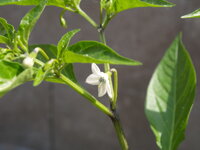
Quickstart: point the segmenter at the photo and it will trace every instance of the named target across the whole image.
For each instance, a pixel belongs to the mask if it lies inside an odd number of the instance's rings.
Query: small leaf
[[[141,63],[137,61],[123,57],[116,53],[115,51],[101,43],[94,41],[81,41],[69,47],[68,46],[68,51],[65,52],[63,56],[65,57],[63,58],[66,63],[107,63],[111,64],[128,65],[141,65]]]
[[[180,18],[200,18],[200,9],[198,9],[193,12],[189,14],[183,16]]]
[[[17,37],[18,35],[20,39],[19,39],[26,47],[28,44],[28,40],[31,32],[33,28],[40,16],[44,9],[46,4],[46,0],[42,0],[40,4],[40,5],[37,6],[30,10],[23,18],[20,23],[19,28],[17,33]]]
[[[65,49],[66,51],[67,49],[67,48],[71,39],[76,33],[80,31],[79,29],[74,29],[76,30],[73,30],[69,32],[66,33],[61,39],[58,43],[57,50],[58,48],[57,54],[57,58],[61,57]]]
[[[178,36],[167,51],[163,58],[156,69],[151,79],[150,83],[148,87],[145,109],[146,115],[150,123],[152,129],[156,137],[157,144],[161,150],[176,150],[180,143],[184,139],[185,131],[187,125],[190,112],[194,101],[196,85],[196,75],[195,70],[190,57],[183,44],[181,40],[181,36]]]
[[[0,76],[0,97],[2,96],[14,88],[26,82],[31,80],[33,75],[33,70],[31,69],[24,70],[22,66],[20,64],[3,60],[0,60],[0,69],[1,67]]]
[[[163,0],[101,0],[101,7],[107,10],[107,12],[111,14],[111,13],[115,14],[125,10],[139,7],[171,7],[175,5],[173,4]]]
[[[33,86],[38,86],[44,79],[45,78],[46,72],[45,73],[41,67],[40,69],[38,69],[36,76],[34,80]]]

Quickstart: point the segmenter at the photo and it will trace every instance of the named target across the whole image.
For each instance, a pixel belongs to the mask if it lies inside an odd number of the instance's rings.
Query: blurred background
[[[191,12],[200,7],[200,1],[196,0],[171,0],[171,2],[176,3],[176,7],[170,8],[139,8],[128,10],[117,15],[110,23],[106,31],[107,43],[120,54],[131,58],[143,62],[143,66],[132,67],[128,66],[113,66],[118,69],[119,75],[119,98],[118,105],[123,126],[130,146],[130,150],[158,150],[156,145],[154,136],[150,129],[144,113],[144,105],[147,86],[154,70],[175,37],[179,32],[183,32],[183,41],[191,56],[197,72],[197,77],[200,77],[200,19],[180,19],[180,16]],[[110,119],[70,88],[63,85],[44,83],[34,89],[31,83],[27,83],[6,94],[0,101],[0,150],[93,150],[119,150],[120,148]],[[73,43],[80,40],[99,40],[96,30],[86,21],[78,15],[67,12],[65,16],[68,22],[68,30],[62,28],[59,23],[59,14],[63,9],[52,7],[47,7],[33,31],[30,40],[30,44],[39,43],[49,43],[56,44],[63,34],[72,29],[81,28],[81,32],[76,35],[72,42]],[[197,94],[196,99],[187,128],[185,141],[180,146],[179,150],[199,150],[200,144],[199,140],[200,136],[200,94],[199,96],[200,85],[198,80]],[[13,6],[2,6],[0,9],[0,16],[5,18],[17,28],[20,20],[31,7]],[[86,77],[91,73],[90,64],[76,64],[75,69],[78,79],[81,85],[91,92],[97,95],[97,87],[87,85],[85,82]],[[98,14],[99,0],[82,0],[82,8],[93,18],[98,21]],[[101,102],[107,104],[106,99],[102,98]]]

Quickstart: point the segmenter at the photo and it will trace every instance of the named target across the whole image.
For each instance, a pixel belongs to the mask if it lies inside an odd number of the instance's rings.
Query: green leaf
[[[151,79],[150,83],[148,87],[147,95],[145,107],[145,112],[148,119],[150,123],[152,129],[156,137],[157,144],[161,150],[176,150],[180,143],[184,139],[185,131],[187,125],[190,112],[194,101],[196,85],[196,75],[195,70],[190,57],[188,53],[184,47],[181,40],[181,36],[178,36],[167,51],[165,55],[159,64],[154,73]]]
[[[78,83],[74,73],[73,64],[66,64],[63,70],[62,69],[62,74],[63,74],[67,77],[72,81],[75,83]]]
[[[107,10],[108,13],[112,13],[115,14],[125,10],[139,7],[171,7],[175,5],[171,3],[163,0],[101,0],[101,7]]]
[[[198,9],[193,12],[189,14],[183,16],[180,18],[200,18],[200,9]]]
[[[67,48],[71,39],[76,33],[80,31],[79,29],[74,29],[76,30],[73,30],[69,32],[66,33],[61,39],[58,43],[57,50],[58,48],[57,55],[57,59],[61,57],[65,49],[66,51],[67,49]]]
[[[9,39],[7,37],[0,35],[0,43],[5,44],[9,45],[7,44],[9,44]]]
[[[17,5],[36,5],[40,4],[41,0],[0,0],[0,6],[3,5],[14,5],[12,4]],[[51,5],[59,7],[65,8],[65,4],[64,0],[48,0],[48,1],[47,5]]]
[[[46,71],[45,73],[41,67],[40,69],[38,69],[36,76],[34,80],[33,86],[37,86],[45,79],[46,73]]]
[[[0,96],[2,96],[14,88],[26,82],[31,80],[33,75],[33,70],[31,69],[24,70],[22,66],[20,64],[3,60],[0,60],[0,69],[1,67],[0,76]]]
[[[52,59],[52,58],[55,59],[56,59],[57,53],[57,47],[55,45],[51,44],[37,44],[33,45],[30,45],[29,48],[29,52],[33,51],[36,47],[38,47],[42,49],[46,53],[48,57]],[[45,62],[49,61],[40,53],[38,53],[37,58],[42,61]]]
[[[119,55],[115,51],[101,43],[94,41],[81,41],[69,47],[67,52],[66,50],[63,56],[65,57],[63,58],[66,63],[107,63],[111,64],[128,65],[141,65],[141,63],[137,61],[129,59]]]
[[[33,28],[40,16],[44,9],[46,4],[46,0],[42,0],[40,4],[40,5],[37,6],[30,10],[23,18],[20,23],[19,28],[17,34],[18,37],[19,35],[19,40],[23,42],[22,43],[26,46],[28,45],[28,40],[31,32]]]
[[[8,40],[7,39],[7,44],[11,43],[13,39],[14,35],[14,31],[15,31],[14,27],[10,24],[8,24],[6,20],[0,17],[0,35],[1,35],[7,38]]]
[[[34,48],[39,47],[43,49],[50,59],[51,58],[56,59],[57,53],[57,47],[54,45],[43,44],[39,45],[31,45],[29,48],[29,49],[31,52]],[[66,76],[71,80],[74,82],[78,82],[77,81],[74,74],[73,69],[73,65],[71,64],[65,64],[62,70],[61,69],[61,73],[62,73]],[[44,80],[51,82],[59,83],[63,83],[64,82],[59,79],[58,79],[53,76],[46,76],[46,79]],[[42,61],[46,63],[48,61],[40,54],[39,53],[37,58]]]

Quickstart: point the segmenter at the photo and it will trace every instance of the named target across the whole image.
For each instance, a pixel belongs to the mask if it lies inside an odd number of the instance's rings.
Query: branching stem
[[[111,117],[112,122],[114,126],[115,130],[116,133],[122,150],[128,150],[129,148],[128,149],[128,144],[123,130],[122,127],[119,116],[117,113],[116,109],[117,109],[116,105],[117,101],[118,89],[118,79],[117,70],[112,70],[112,69],[110,70],[110,65],[108,64],[104,64],[104,68],[105,72],[110,71],[113,71],[114,73],[114,81],[115,85],[114,86],[114,90],[113,87],[112,79],[110,76],[109,81],[112,88],[113,95],[114,95],[112,99],[110,99],[110,106],[113,113],[114,117]],[[104,30],[104,28],[102,28],[101,29],[102,25],[100,25],[100,28],[98,31],[100,36],[100,39],[102,43],[106,44],[106,40]]]
[[[60,74],[60,79],[72,88],[77,92],[88,100],[95,106],[100,110],[110,117],[113,118],[114,116],[112,112],[113,111],[111,111],[104,105],[93,96],[88,92],[84,89],[76,84],[68,78],[62,74]]]

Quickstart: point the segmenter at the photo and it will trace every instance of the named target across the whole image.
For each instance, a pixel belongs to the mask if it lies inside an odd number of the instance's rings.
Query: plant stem
[[[112,112],[113,111],[110,111],[107,107],[97,100],[97,99],[84,89],[78,85],[76,84],[68,78],[62,74],[60,74],[59,78],[60,76],[60,80],[61,79],[68,85],[76,91],[81,95],[87,99],[95,106],[98,108],[104,113],[110,117],[113,118],[114,116]]]
[[[89,16],[78,6],[76,6],[77,13],[79,14],[89,22],[93,27],[98,28],[98,26],[96,22]]]
[[[121,146],[122,150],[128,150],[128,144],[123,131],[119,117],[116,111],[117,93],[116,93],[118,88],[116,86],[118,85],[115,85],[115,89],[113,92],[113,88],[112,79],[110,76],[109,80],[112,90],[113,95],[115,95],[114,97],[110,99],[110,104],[112,112],[105,106],[101,103],[94,97],[89,93],[77,85],[67,78],[65,76],[61,75],[61,80],[62,78],[64,82],[70,86],[80,94],[86,98],[90,101],[91,101],[93,105],[94,105],[110,117],[113,123],[118,139]],[[82,11],[80,7],[77,7],[76,9],[78,14],[79,14],[87,20],[92,26],[96,28],[99,33],[100,37],[100,41],[106,45],[106,40],[104,32],[104,30],[107,25],[111,19],[112,17],[107,18],[103,21],[102,19],[102,9],[100,12],[100,26],[97,25],[95,21],[90,18],[84,11]],[[108,64],[104,64],[104,68],[105,72],[111,71],[110,70],[110,65]],[[116,84],[118,80],[117,74],[114,72],[115,74],[114,76]],[[103,22],[102,24],[102,20]]]
[[[114,126],[115,130],[116,133],[122,150],[128,150],[129,148],[128,149],[128,144],[124,133],[122,127],[119,116],[116,111],[117,107],[116,108],[117,96],[118,93],[114,93],[113,95],[115,95],[110,101],[110,106],[113,113],[114,117],[110,117]],[[104,28],[99,28],[98,32],[99,32],[101,42],[105,44],[106,44],[106,41],[104,32]],[[108,64],[104,64],[104,66],[105,72],[110,71],[110,65]],[[116,70],[115,69],[114,76],[115,84],[117,84],[117,79],[118,81],[117,77],[118,78]],[[113,86],[111,77],[110,77],[109,81],[111,85],[111,86],[113,90]],[[115,89],[114,91],[112,90],[112,92],[116,92],[118,87],[115,87],[119,85],[114,85]],[[102,27],[101,25],[100,27]]]
[[[112,118],[111,119],[115,129],[115,131],[118,137],[118,139],[120,143],[122,150],[128,150],[129,149],[128,146],[127,139],[126,141],[125,135],[123,131],[119,117],[117,113],[115,111],[114,116],[116,117]]]
[[[111,71],[113,74],[113,76],[114,80],[113,78],[114,83],[113,92],[114,90],[113,102],[112,106],[111,106],[113,111],[114,110],[115,110],[117,105],[117,101],[118,91],[118,74],[116,69],[112,68]]]

